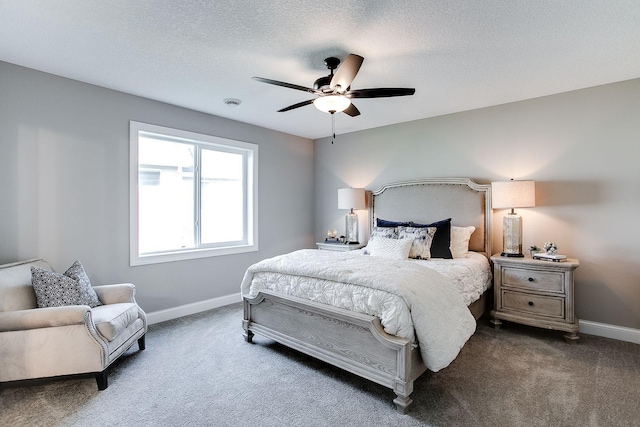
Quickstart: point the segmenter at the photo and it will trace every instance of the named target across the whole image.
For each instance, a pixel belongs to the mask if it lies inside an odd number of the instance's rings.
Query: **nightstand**
[[[366,245],[359,243],[342,244],[336,243],[316,243],[318,249],[324,250],[339,251],[344,252],[361,249]]]
[[[579,338],[577,334],[579,329],[578,320],[575,316],[574,303],[574,272],[579,266],[579,260],[570,258],[562,262],[558,262],[534,260],[530,257],[520,258],[501,257],[499,253],[490,257],[494,265],[494,309],[491,313],[491,322],[497,330],[504,320],[542,328],[565,331],[564,339],[569,343],[575,343]]]

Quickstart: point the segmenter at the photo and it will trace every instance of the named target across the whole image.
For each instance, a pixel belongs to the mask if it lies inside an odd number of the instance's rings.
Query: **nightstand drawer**
[[[531,314],[556,318],[561,319],[565,319],[565,299],[561,297],[544,296],[517,292],[506,290],[502,290],[502,305],[501,309],[513,310]]]
[[[560,293],[564,293],[564,278],[562,273],[551,272],[535,271],[519,268],[512,268],[506,267],[502,269],[502,286],[508,286],[519,287],[534,290],[540,290]]]

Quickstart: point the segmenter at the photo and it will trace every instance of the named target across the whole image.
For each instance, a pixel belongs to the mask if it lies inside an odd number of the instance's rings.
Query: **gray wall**
[[[640,329],[640,167],[640,79],[623,82],[509,104],[342,135],[338,134],[334,144],[327,138],[314,141],[316,215],[315,230],[316,240],[322,238],[329,227],[344,231],[343,217],[346,212],[337,210],[337,189],[348,186],[375,189],[384,183],[427,177],[470,177],[481,183],[510,179],[534,179],[537,184],[536,207],[518,210],[523,217],[524,247],[552,240],[559,245],[560,252],[580,259],[581,265],[576,272],[576,311],[580,319]],[[507,211],[495,210],[493,218],[493,252],[502,249],[502,218]],[[366,210],[360,213],[362,229],[366,227]],[[384,102],[384,100],[361,100],[362,110],[366,115],[365,102]]]
[[[384,183],[423,177],[465,176],[484,183],[511,178],[537,180],[537,207],[518,210],[524,221],[524,246],[553,239],[563,253],[580,258],[581,266],[576,273],[577,314],[582,319],[640,329],[640,225],[637,220],[640,202],[640,79],[521,102],[343,135],[339,134],[333,146],[329,139],[309,140],[117,92],[0,62],[0,263],[36,257],[46,258],[57,271],[64,271],[76,258],[82,260],[94,285],[130,281],[136,284],[139,303],[149,312],[236,293],[246,266],[263,258],[314,244],[331,227],[344,231],[343,212],[337,209],[337,189],[346,186],[376,188]],[[129,268],[128,139],[129,119],[260,144],[260,252]],[[501,248],[501,222],[504,211],[494,212],[494,251]],[[362,228],[366,227],[366,211],[361,211]]]
[[[259,259],[313,245],[313,141],[134,96],[0,62],[0,264],[35,257],[44,257],[58,271],[64,271],[77,258],[83,263],[94,285],[132,281],[137,287],[137,301],[149,312],[237,293],[245,269]],[[133,120],[259,144],[259,252],[136,267],[129,267],[129,120]]]

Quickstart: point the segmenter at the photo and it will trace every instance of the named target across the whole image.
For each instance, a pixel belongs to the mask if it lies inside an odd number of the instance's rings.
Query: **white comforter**
[[[339,252],[312,250],[302,250],[264,260],[251,266],[245,274],[241,287],[242,295],[256,296],[259,290],[269,286],[264,281],[259,279],[261,275],[278,275],[297,276],[344,283],[355,288],[363,286],[378,290],[396,296],[396,302],[387,306],[387,300],[383,298],[379,301],[367,301],[368,306],[373,306],[384,315],[389,311],[398,311],[394,304],[404,304],[408,310],[403,310],[409,317],[409,328],[405,325],[398,326],[398,330],[415,330],[423,361],[427,368],[435,372],[449,365],[455,358],[464,344],[475,331],[475,320],[466,306],[460,294],[450,281],[437,272],[411,262]],[[350,294],[353,299],[365,294],[356,292]]]

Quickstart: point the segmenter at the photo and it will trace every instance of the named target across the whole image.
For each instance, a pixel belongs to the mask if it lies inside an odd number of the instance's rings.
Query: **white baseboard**
[[[640,329],[636,329],[590,321],[579,320],[579,332],[583,333],[608,338],[640,344]]]
[[[153,324],[193,314],[231,304],[237,303],[242,301],[241,294],[239,293],[234,294],[198,302],[184,305],[162,310],[147,313],[147,320],[148,324]]]

